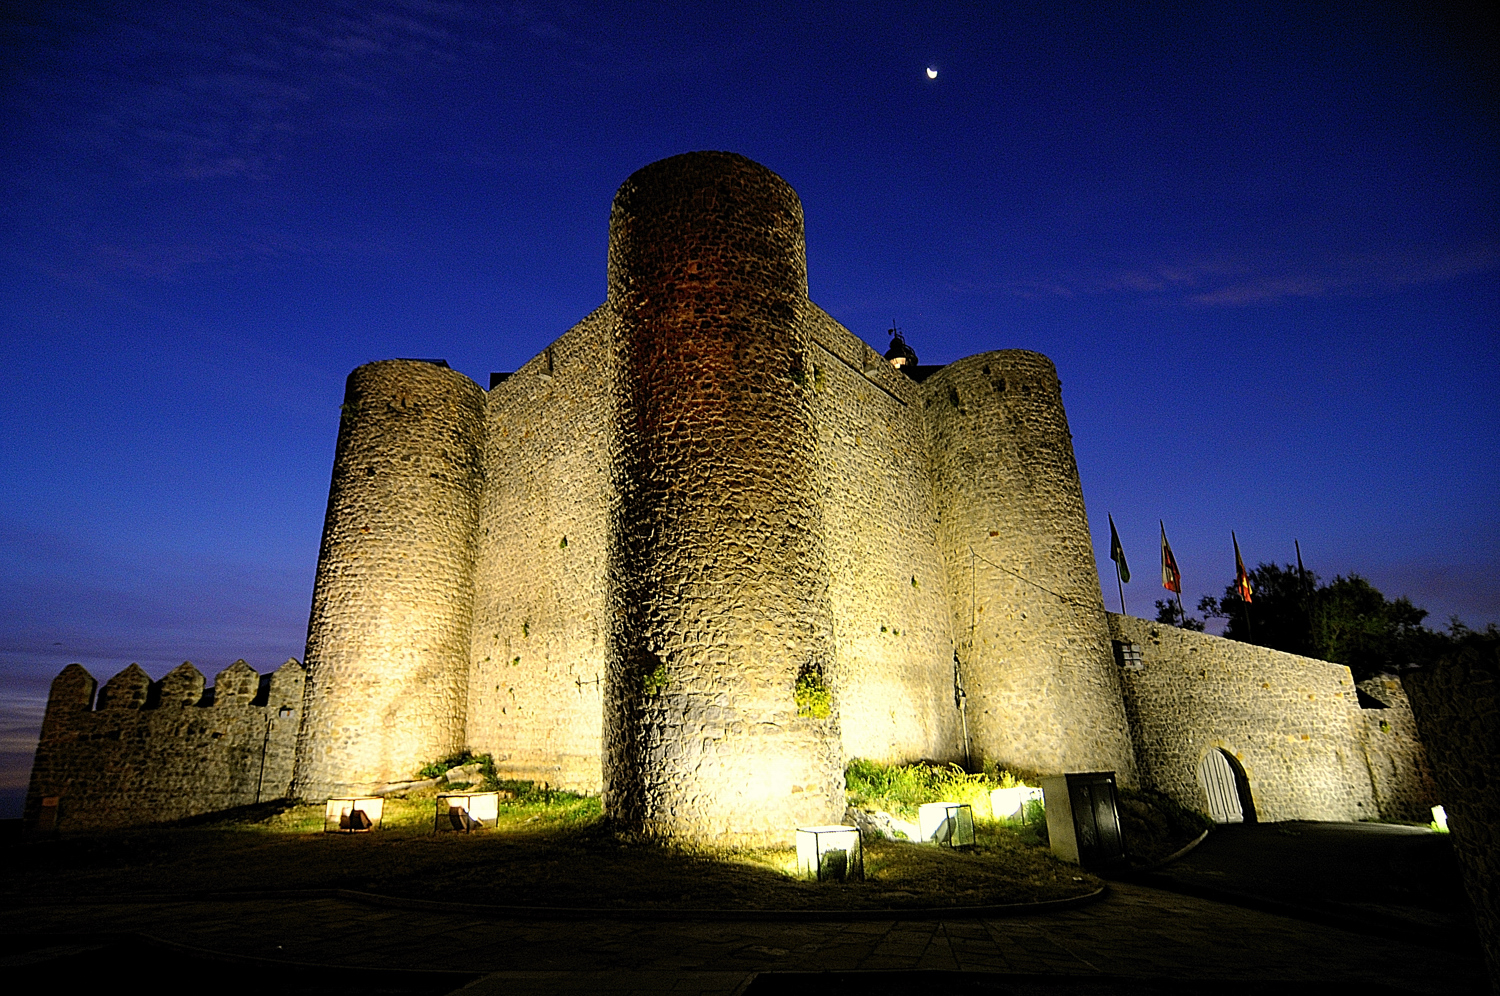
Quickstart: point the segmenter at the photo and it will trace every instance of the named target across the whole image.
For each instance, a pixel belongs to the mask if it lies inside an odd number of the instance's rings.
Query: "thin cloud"
[[[1434,250],[1415,248],[1368,254],[1331,254],[1318,258],[1294,261],[1262,260],[1251,263],[1226,259],[1161,262],[1103,271],[1066,270],[1050,275],[1028,275],[999,281],[957,281],[947,284],[952,293],[1037,299],[1130,295],[1211,307],[1238,307],[1275,303],[1291,299],[1377,295],[1500,271],[1500,248],[1490,244]]]
[[[0,700],[0,753],[27,753],[34,750],[47,701],[45,690],[40,694],[9,690]]]
[[[1484,245],[1430,252],[1414,249],[1390,253],[1336,256],[1308,266],[1304,272],[1289,274],[1259,274],[1190,296],[1198,304],[1237,306],[1275,302],[1291,298],[1318,298],[1332,296],[1361,296],[1444,282],[1493,271],[1500,267],[1500,248]]]

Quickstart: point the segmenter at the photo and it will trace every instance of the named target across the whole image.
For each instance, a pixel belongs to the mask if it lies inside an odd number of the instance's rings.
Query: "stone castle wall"
[[[811,306],[812,365],[807,374],[817,433],[821,496],[834,624],[835,680],[844,755],[891,763],[923,758],[961,762],[963,747],[954,695],[953,652],[943,566],[936,541],[928,446],[918,387],[815,305]]]
[[[1380,675],[1358,683],[1356,688],[1365,695],[1360,712],[1360,733],[1375,800],[1381,819],[1427,823],[1431,818],[1431,807],[1439,803],[1437,790],[1406,692],[1398,678],[1388,675]]]
[[[764,167],[729,153],[698,153],[654,163],[629,177],[616,195],[611,216],[608,284],[615,377],[608,583],[610,592],[604,733],[605,809],[629,828],[675,836],[740,841],[784,840],[787,827],[833,823],[845,811],[837,711],[801,715],[795,698],[798,679],[826,688],[834,679],[834,640],[809,371],[812,365],[801,204],[791,187]]]
[[[612,312],[602,307],[489,392],[484,468],[487,485],[480,510],[467,729],[470,749],[493,756],[500,776],[539,782],[596,795],[602,786],[601,731],[607,612],[604,563],[608,553],[610,366],[606,361]]]
[[[1500,992],[1500,660],[1482,658],[1478,652],[1461,652],[1458,658],[1403,673],[1401,682],[1408,696],[1432,768],[1441,804],[1445,808],[1455,851],[1463,871],[1466,890],[1473,905],[1493,988]]]
[[[1140,662],[1120,669],[1143,786],[1162,792],[1186,807],[1207,813],[1209,804],[1197,776],[1198,765],[1207,751],[1219,748],[1235,758],[1248,780],[1255,816],[1260,821],[1303,820],[1349,821],[1379,817],[1364,756],[1361,717],[1352,676],[1346,667],[1109,612],[1108,619],[1112,638],[1140,649]]]
[[[48,829],[86,829],[169,821],[285,797],[291,780],[303,694],[304,668],[293,659],[264,677],[240,660],[217,675],[213,687],[205,692],[203,675],[190,664],[183,664],[155,683],[134,663],[108,681],[95,697],[97,682],[80,664],[68,665],[53,682],[25,803],[25,823]]]
[[[1081,489],[1058,379],[1051,362],[1039,354],[1013,349],[971,356],[939,369],[920,385],[931,441],[938,542],[946,565],[951,622],[968,697],[967,717],[975,760],[1037,772],[1114,770],[1123,786],[1135,785],[1136,768],[1108,632]]]
[[[311,611],[306,658],[308,689],[294,788],[298,797],[316,799],[368,791],[390,782],[409,779],[420,766],[465,746],[475,535],[483,477],[484,391],[465,376],[433,362],[389,359],[360,366],[348,378]]]

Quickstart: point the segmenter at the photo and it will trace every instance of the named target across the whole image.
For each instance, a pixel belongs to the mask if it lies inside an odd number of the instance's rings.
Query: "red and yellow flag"
[[[1167,539],[1164,528],[1164,523],[1161,523],[1161,532],[1162,587],[1181,596],[1181,575]]]
[[[1243,602],[1251,604],[1253,591],[1248,574],[1245,568],[1237,542],[1237,538],[1232,529],[1232,540],[1234,545],[1236,564],[1236,578],[1235,585],[1238,593]]]

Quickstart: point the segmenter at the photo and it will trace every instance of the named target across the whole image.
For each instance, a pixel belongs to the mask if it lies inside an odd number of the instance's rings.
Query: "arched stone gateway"
[[[1212,748],[1205,753],[1198,766],[1198,780],[1207,798],[1209,812],[1216,823],[1255,822],[1255,814],[1247,779],[1237,762],[1224,749]]]

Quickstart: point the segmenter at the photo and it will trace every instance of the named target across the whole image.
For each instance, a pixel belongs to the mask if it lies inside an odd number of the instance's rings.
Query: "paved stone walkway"
[[[373,906],[341,898],[36,905],[0,910],[0,935],[136,932],[215,952],[327,965],[485,972],[465,994],[555,994],[559,992],[732,994],[744,992],[759,971],[941,970],[1057,977],[1114,977],[1324,983],[1331,989],[1384,985],[1399,991],[1440,994],[1487,992],[1479,956],[1346,930],[1134,884],[1113,884],[1106,899],[1085,907],[1046,914],[990,919],[777,922],[735,921],[543,920]]]
[[[1213,898],[1253,899],[1328,915],[1326,922],[1346,921],[1387,927],[1394,936],[1425,936],[1476,946],[1478,934],[1450,837],[1421,827],[1366,823],[1295,822],[1219,827],[1191,853],[1151,876],[1151,884],[1186,888],[1190,892],[1219,894]]]

